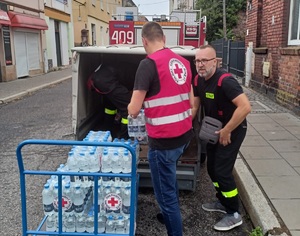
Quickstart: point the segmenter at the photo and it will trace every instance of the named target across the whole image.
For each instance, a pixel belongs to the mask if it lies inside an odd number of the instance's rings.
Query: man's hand
[[[223,145],[224,146],[226,146],[230,144],[231,142],[231,132],[224,128],[220,130],[215,132],[217,134],[219,134],[219,143]]]

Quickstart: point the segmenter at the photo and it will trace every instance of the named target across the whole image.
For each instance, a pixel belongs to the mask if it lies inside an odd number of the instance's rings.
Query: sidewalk
[[[243,203],[255,226],[259,226],[263,228],[264,232],[268,232],[272,235],[289,235],[289,230],[292,236],[300,236],[300,118],[262,95],[255,92],[245,87],[244,90],[252,104],[252,111],[248,118],[248,133],[240,151],[240,156],[236,163],[234,173],[236,177],[241,198]],[[43,75],[7,82],[0,83],[0,104],[9,102],[31,93],[35,91],[71,78],[71,68],[67,68],[59,71],[53,72]]]
[[[71,67],[69,67],[64,69],[47,73],[47,74],[40,75],[32,77],[24,78],[8,82],[0,82],[0,104],[9,102],[19,98],[27,95],[35,91],[63,81],[67,79],[71,79]]]
[[[274,235],[280,235],[281,229],[285,229],[286,226],[292,236],[300,236],[300,133],[300,118],[288,110],[271,101],[267,98],[245,87],[244,90],[252,104],[252,111],[248,118],[248,130],[247,135],[241,147],[240,154],[244,159],[239,158],[235,166],[237,178],[239,181],[241,197],[246,208],[251,217],[253,223],[261,226],[266,230],[270,230],[274,229]],[[285,225],[281,225],[279,220],[276,219],[277,213],[283,221]],[[252,176],[245,174],[248,168]],[[266,207],[269,201],[271,207]],[[271,212],[275,208],[276,213]],[[262,192],[259,188],[263,189]]]

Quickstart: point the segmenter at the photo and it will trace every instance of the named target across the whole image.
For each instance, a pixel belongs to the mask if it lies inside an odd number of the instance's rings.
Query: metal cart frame
[[[107,235],[122,236],[126,235],[133,236],[135,235],[135,224],[137,205],[138,181],[138,177],[136,163],[136,154],[133,148],[125,144],[114,142],[98,142],[78,141],[56,140],[37,140],[34,139],[30,140],[26,140],[22,142],[17,146],[16,153],[20,176],[21,203],[22,217],[22,236],[33,235],[72,235],[76,236],[101,235],[105,236]],[[77,176],[91,176],[94,180],[94,188],[93,192],[94,196],[94,204],[98,206],[98,177],[116,177],[131,178],[130,218],[130,225],[129,234],[114,234],[98,233],[98,208],[94,207],[94,233],[64,232],[62,232],[62,175]],[[97,173],[81,172],[66,172],[48,171],[28,170],[24,169],[24,165],[22,155],[22,148],[27,145],[54,145],[77,146],[95,146],[118,147],[122,147],[127,149],[130,151],[132,158],[132,171],[128,174]],[[58,175],[58,183],[59,187],[58,192],[58,232],[42,231],[43,226],[46,222],[47,216],[44,217],[36,230],[28,230],[27,219],[26,190],[25,175]]]

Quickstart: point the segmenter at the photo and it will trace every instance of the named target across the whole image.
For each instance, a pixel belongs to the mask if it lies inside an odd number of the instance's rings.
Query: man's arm
[[[143,90],[134,90],[132,95],[131,100],[128,106],[128,114],[133,117],[136,118],[138,115],[142,107],[147,91]]]
[[[190,99],[190,103],[192,111],[192,119],[194,119],[196,117],[198,110],[200,106],[200,97],[195,97],[194,94],[193,90],[193,86],[191,86]]]
[[[249,101],[246,95],[243,93],[238,96],[234,99],[232,101],[235,105],[237,107],[234,112],[231,119],[229,121],[219,132],[220,136],[220,138],[219,142],[224,145],[227,145],[231,143],[230,136],[232,131],[241,124],[241,123],[251,111],[251,106]]]

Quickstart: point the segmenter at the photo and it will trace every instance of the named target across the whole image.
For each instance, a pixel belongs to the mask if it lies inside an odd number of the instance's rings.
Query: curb
[[[27,95],[36,91],[50,86],[53,85],[60,83],[68,79],[71,79],[72,77],[73,76],[69,76],[62,78],[48,83],[42,84],[44,85],[37,86],[33,88],[29,89],[26,90],[10,96],[4,98],[0,100],[0,104],[7,103],[11,102],[12,101]]]
[[[254,227],[258,226],[262,228],[264,235],[269,235],[286,236],[291,234],[286,234],[284,230],[281,225],[276,212],[272,206],[270,205],[269,201],[264,194],[247,166],[244,161],[239,155],[236,161],[233,173],[237,186],[239,190],[239,194],[242,202],[246,210],[250,217]]]

